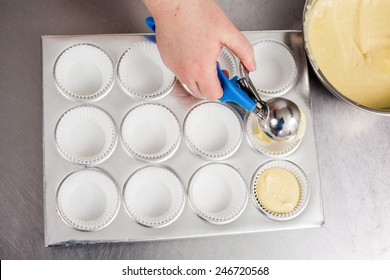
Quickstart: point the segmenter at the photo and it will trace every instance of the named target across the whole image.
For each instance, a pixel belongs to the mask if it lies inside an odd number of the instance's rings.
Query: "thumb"
[[[236,29],[236,30],[228,34],[224,42],[224,45],[230,49],[239,59],[248,71],[255,71],[256,69],[256,63],[254,57],[254,51],[252,46],[248,40],[241,32]]]

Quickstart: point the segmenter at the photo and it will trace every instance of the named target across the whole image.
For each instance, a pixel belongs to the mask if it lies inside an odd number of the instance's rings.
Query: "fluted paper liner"
[[[114,80],[114,66],[112,61],[108,54],[98,47],[90,44],[78,44],[70,47],[63,51],[56,60],[54,68],[54,78],[57,86],[64,95],[74,100],[91,101],[102,98],[112,87]]]
[[[161,161],[174,153],[179,145],[181,137],[180,125],[176,117],[171,110],[161,104],[145,103],[132,108],[125,117],[122,123],[121,130],[122,141],[127,151],[133,156],[139,159],[149,161]]]
[[[148,99],[153,99],[161,97],[169,93],[176,81],[176,77],[164,64],[161,58],[158,50],[156,44],[149,42],[139,42],[131,45],[122,56],[118,64],[118,75],[120,83],[126,92],[131,95],[139,98]]]
[[[185,194],[182,184],[177,175],[167,168],[160,166],[147,166],[138,170],[131,175],[125,184],[124,189],[124,204],[129,215],[138,223],[147,227],[163,227],[169,225],[178,218],[184,208],[185,200]]]
[[[310,191],[306,175],[303,170],[293,163],[289,161],[283,160],[274,160],[265,163],[258,168],[255,172],[252,178],[251,185],[251,191],[252,197],[258,209],[269,218],[278,221],[285,221],[290,220],[296,217],[301,214],[307,205],[308,201],[309,201]],[[281,168],[286,170],[294,176],[298,182],[300,189],[300,197],[298,203],[295,208],[291,211],[287,213],[278,213],[271,211],[265,207],[258,198],[256,187],[257,182],[263,171],[273,168]]]
[[[193,175],[189,183],[188,194],[190,203],[195,213],[203,219],[214,224],[226,224],[231,222],[238,218],[245,209],[247,202],[247,186],[241,174],[233,167],[229,165],[220,163],[210,163],[198,169]]]
[[[111,117],[103,110],[91,105],[85,105],[73,108],[64,113],[58,122],[56,127],[55,136],[58,149],[63,156],[68,160],[75,163],[85,165],[97,164],[109,157],[113,151],[115,147],[117,139],[115,124]]]
[[[120,204],[120,194],[116,185],[109,175],[98,169],[94,168],[74,172],[68,175],[61,183],[58,189],[56,198],[57,202],[57,209],[62,219],[70,226],[81,231],[94,231],[99,230],[107,226],[117,215]]]
[[[184,133],[187,143],[194,153],[206,159],[213,160],[223,159],[232,155],[238,148],[242,139],[242,124],[237,114],[229,107],[224,104],[217,102],[204,102],[193,107],[187,114],[184,123]]]
[[[283,141],[277,141],[270,138],[262,131],[259,125],[257,117],[254,113],[250,113],[247,117],[246,124],[246,129],[245,127],[247,137],[250,143],[255,150],[263,154],[274,157],[279,157],[286,156],[294,152],[299,146],[301,142],[303,135],[301,135],[295,139]]]
[[[279,42],[270,40],[261,40],[253,43],[254,53],[257,66],[256,71],[250,73],[250,77],[254,85],[259,93],[271,96],[280,96],[293,86],[296,80],[298,72],[296,62],[291,52],[286,46]]]

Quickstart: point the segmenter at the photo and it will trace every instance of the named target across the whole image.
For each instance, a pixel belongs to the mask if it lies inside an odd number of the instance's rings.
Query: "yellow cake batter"
[[[260,140],[263,142],[270,143],[275,142],[275,141],[266,135],[260,127],[259,124],[256,128],[255,132],[255,136]]]
[[[298,182],[294,175],[288,171],[282,168],[271,168],[266,170],[262,173],[258,179],[256,186],[256,190],[259,202],[268,210],[277,213],[287,213],[292,211],[297,205],[299,201],[300,197],[300,187]]]
[[[378,109],[390,109],[390,0],[318,0],[308,7],[304,28],[310,56],[329,82],[341,93],[350,99],[365,106]]]

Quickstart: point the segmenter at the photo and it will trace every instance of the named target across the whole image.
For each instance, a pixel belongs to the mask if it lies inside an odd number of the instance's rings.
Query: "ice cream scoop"
[[[244,77],[240,78],[236,76],[229,80],[217,64],[218,79],[219,78],[223,91],[223,95],[220,100],[223,102],[232,102],[241,106],[245,109],[256,114],[261,128],[267,136],[274,140],[279,141],[294,139],[297,134],[300,122],[300,111],[297,105],[290,100],[281,97],[273,98],[265,102],[260,98],[249,77],[248,72],[244,67]]]

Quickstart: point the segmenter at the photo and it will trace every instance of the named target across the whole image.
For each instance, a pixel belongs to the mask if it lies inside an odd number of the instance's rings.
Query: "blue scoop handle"
[[[217,70],[218,76],[221,86],[223,90],[223,96],[219,100],[223,102],[232,102],[237,104],[241,106],[245,109],[251,113],[256,106],[256,102],[247,95],[243,90],[238,87],[237,83],[238,77],[236,76],[229,80],[222,71],[217,64]]]
[[[238,77],[236,76],[229,80],[222,71],[217,64],[217,70],[218,76],[221,86],[223,90],[223,96],[219,100],[222,102],[232,102],[237,104],[241,106],[250,112],[256,107],[256,102],[252,99],[242,90],[238,87],[237,82]],[[153,17],[147,17],[145,22],[149,29],[155,34],[156,27],[155,22]]]
[[[155,33],[156,27],[155,22],[153,17],[147,17],[145,21],[146,24],[149,29],[154,33]]]

